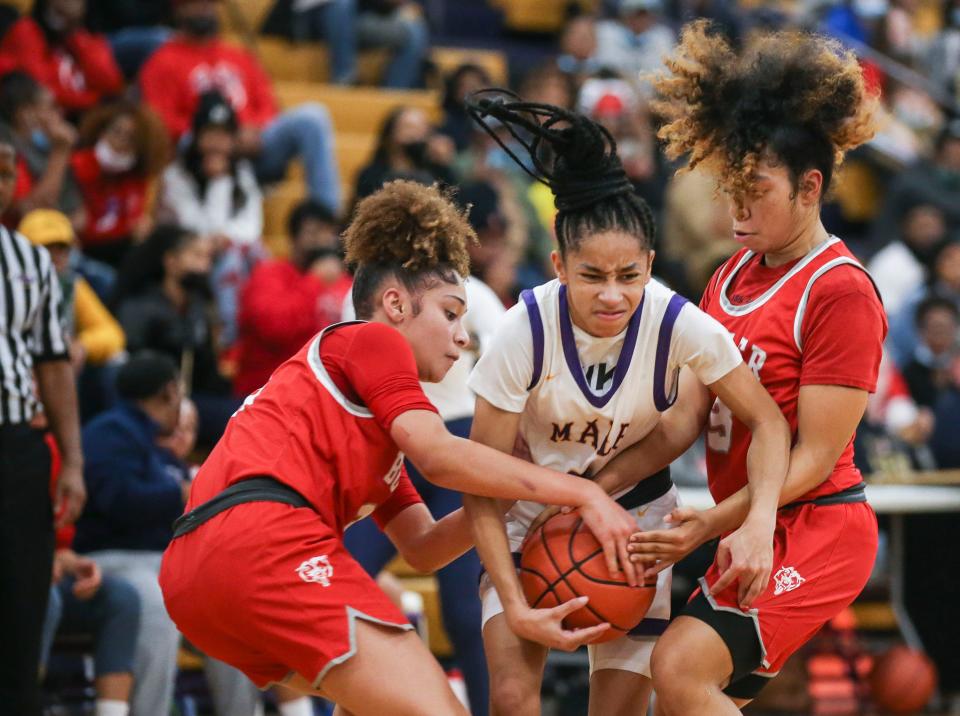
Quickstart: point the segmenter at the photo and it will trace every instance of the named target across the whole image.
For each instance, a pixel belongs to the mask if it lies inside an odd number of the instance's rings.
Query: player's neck
[[[805,256],[817,246],[829,238],[829,234],[824,227],[818,215],[807,226],[798,226],[788,241],[774,251],[768,251],[764,253],[763,262],[767,267],[775,268]]]

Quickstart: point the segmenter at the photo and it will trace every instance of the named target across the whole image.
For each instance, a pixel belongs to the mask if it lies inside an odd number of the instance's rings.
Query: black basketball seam
[[[518,571],[521,572],[527,572],[540,578],[546,585],[546,587],[534,604],[530,605],[532,608],[536,608],[537,606],[542,600],[546,594],[553,591],[553,585],[556,583],[551,583],[547,577],[538,571],[521,565]]]

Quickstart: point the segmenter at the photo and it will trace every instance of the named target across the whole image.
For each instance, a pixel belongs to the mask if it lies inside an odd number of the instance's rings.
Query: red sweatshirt
[[[124,79],[105,37],[80,29],[70,32],[62,46],[50,46],[39,25],[30,17],[23,17],[12,25],[0,43],[0,68],[22,70],[53,92],[59,105],[70,112],[85,110],[95,105],[105,97],[119,94],[123,91]]]
[[[247,395],[263,385],[278,366],[299,351],[301,347],[321,329],[340,320],[343,301],[352,284],[350,277],[345,274],[332,284],[327,284],[311,273],[301,273],[292,262],[285,260],[263,261],[255,268],[241,294],[239,316],[238,365],[234,385],[237,395]]]
[[[260,127],[271,121],[278,111],[270,79],[254,55],[245,49],[225,43],[217,39],[205,42],[188,41],[180,36],[175,36],[156,51],[142,69],[140,81],[145,101],[161,116],[175,140],[189,129],[200,94],[210,89],[217,89],[228,99],[235,110],[242,125]]]
[[[129,172],[118,175],[103,173],[92,148],[76,151],[71,158],[71,167],[82,195],[87,213],[87,224],[80,237],[84,246],[105,244],[129,236],[134,226],[143,217],[147,192],[147,179]]]

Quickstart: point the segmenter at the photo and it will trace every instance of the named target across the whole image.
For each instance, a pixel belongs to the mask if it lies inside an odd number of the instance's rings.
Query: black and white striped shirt
[[[39,362],[68,359],[68,343],[60,315],[61,290],[60,283],[48,252],[44,248],[35,246],[21,235],[0,226],[0,276],[2,283],[0,294],[0,424],[9,425],[28,422],[37,412],[39,405],[34,388],[33,365]]]

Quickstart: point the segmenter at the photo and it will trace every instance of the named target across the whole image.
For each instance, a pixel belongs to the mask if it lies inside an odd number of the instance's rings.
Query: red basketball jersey
[[[798,394],[802,385],[842,385],[874,392],[887,325],[882,305],[870,276],[839,239],[833,236],[803,257],[773,269],[762,264],[762,256],[743,248],[720,267],[709,282],[700,307],[730,330],[745,362],[780,407],[796,439]],[[712,408],[707,436],[708,487],[718,503],[747,484],[746,459],[752,433],[717,399]],[[852,437],[827,480],[799,499],[834,493],[859,483],[862,478],[853,461],[853,441]]]
[[[331,325],[276,370],[264,386],[250,395],[229,421],[225,433],[199,471],[192,488],[188,510],[215,496],[229,485],[252,475],[269,475],[295,489],[307,499],[328,525],[339,533],[356,520],[371,514],[381,528],[404,508],[421,500],[403,466],[403,456],[388,432],[394,418],[408,410],[435,410],[420,388],[412,349],[395,329],[376,323]]]

